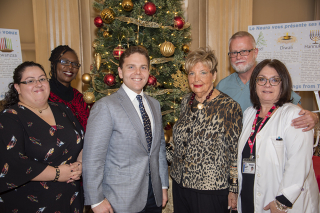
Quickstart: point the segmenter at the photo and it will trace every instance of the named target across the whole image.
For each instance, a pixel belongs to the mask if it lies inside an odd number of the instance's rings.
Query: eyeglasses
[[[264,77],[257,77],[256,80],[257,84],[261,86],[267,85],[266,84],[268,80],[271,86],[275,86],[279,85],[282,80],[280,80],[282,79],[277,77],[273,77],[269,79],[268,79]]]
[[[22,81],[19,83],[30,85],[36,85],[38,81],[42,84],[43,83],[48,82],[48,79],[45,77],[42,78],[38,79],[40,80],[32,79],[24,81]]]
[[[242,56],[248,56],[249,55],[251,51],[255,50],[257,48],[252,48],[254,49],[246,50],[242,50],[238,52],[234,51],[236,52],[229,52],[228,55],[230,58],[238,57],[236,56],[239,54]]]
[[[71,64],[73,68],[80,68],[81,64],[76,62],[72,62],[66,59],[61,59],[57,61],[61,63],[61,65],[65,66],[69,66]]]

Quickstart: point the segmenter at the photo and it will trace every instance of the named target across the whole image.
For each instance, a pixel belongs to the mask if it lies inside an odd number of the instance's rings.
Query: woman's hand
[[[270,212],[273,213],[284,213],[287,211],[282,211],[278,210],[274,201],[271,201],[268,205],[264,207],[264,210],[269,210],[270,208]]]
[[[74,180],[79,180],[82,174],[82,162],[77,162],[79,161],[72,163],[70,163],[70,166],[75,166],[75,167],[74,171],[79,172],[71,177],[71,178],[72,179],[67,182],[68,183],[76,181]]]
[[[77,165],[75,164],[67,165],[69,164],[63,164],[65,165],[61,165],[58,167],[60,170],[60,177],[58,179],[59,182],[65,182],[69,183],[74,181],[75,180],[79,180],[82,172],[82,169],[79,171],[78,171],[79,169]],[[82,168],[82,166],[80,167]]]
[[[232,193],[234,192],[229,192],[228,199],[228,209],[233,208],[231,209],[236,210],[237,206],[237,202],[238,194]]]

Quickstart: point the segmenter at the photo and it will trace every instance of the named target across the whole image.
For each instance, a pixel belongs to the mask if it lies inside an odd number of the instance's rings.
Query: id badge
[[[255,174],[255,159],[245,158],[243,160],[243,164],[242,173],[247,174]]]

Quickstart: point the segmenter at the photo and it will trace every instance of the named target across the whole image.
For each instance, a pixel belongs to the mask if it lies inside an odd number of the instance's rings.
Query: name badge
[[[243,160],[243,164],[242,173],[245,174],[255,174],[255,159],[245,158]]]

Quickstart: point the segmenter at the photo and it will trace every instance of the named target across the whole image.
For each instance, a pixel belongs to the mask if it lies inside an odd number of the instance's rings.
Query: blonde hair
[[[200,48],[190,52],[187,56],[186,58],[185,67],[186,73],[189,73],[190,69],[191,69],[199,62],[208,67],[211,73],[214,74],[214,72],[217,72],[217,68],[218,62],[216,56],[214,55],[214,51],[209,48],[211,47],[206,47],[208,48]]]

